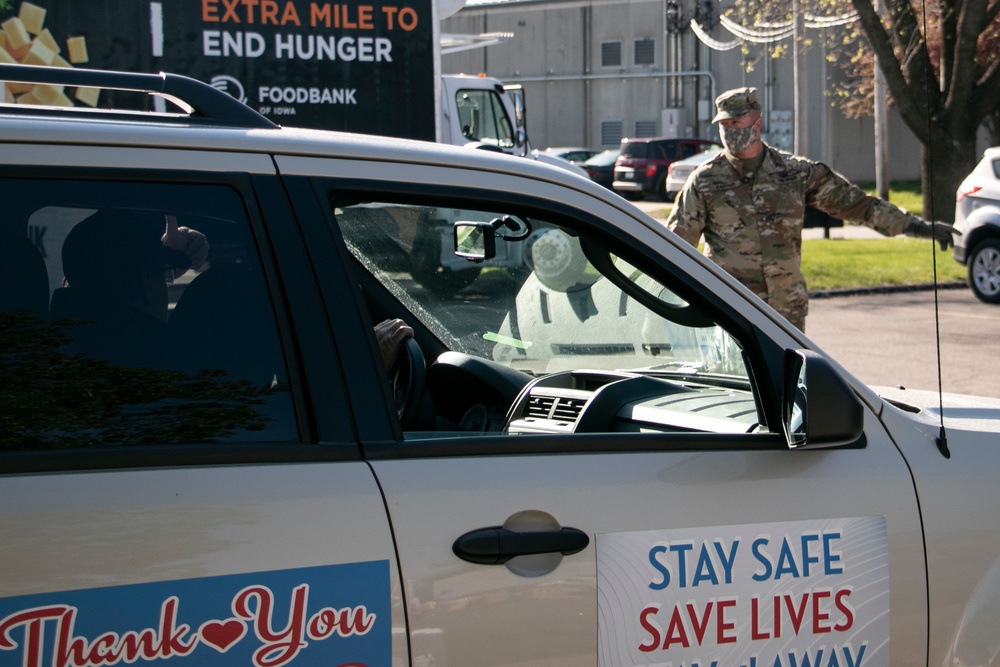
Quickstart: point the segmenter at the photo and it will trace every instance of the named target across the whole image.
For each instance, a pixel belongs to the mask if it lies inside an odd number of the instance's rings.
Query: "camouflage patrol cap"
[[[723,119],[733,119],[740,118],[755,110],[761,110],[756,87],[744,87],[726,91],[719,95],[715,101],[718,112],[711,122],[715,123]]]

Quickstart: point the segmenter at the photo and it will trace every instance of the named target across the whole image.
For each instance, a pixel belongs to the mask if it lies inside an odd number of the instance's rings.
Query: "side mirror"
[[[832,447],[850,444],[859,440],[863,433],[864,409],[860,401],[851,388],[826,358],[814,352],[803,350],[787,350],[785,354],[785,380],[782,401],[783,418],[786,440],[790,449],[807,449]]]

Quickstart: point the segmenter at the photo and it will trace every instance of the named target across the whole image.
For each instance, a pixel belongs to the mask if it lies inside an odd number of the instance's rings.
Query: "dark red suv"
[[[642,199],[645,195],[654,193],[664,200],[668,200],[665,182],[669,165],[676,160],[682,159],[703,151],[706,147],[719,144],[713,141],[704,139],[672,138],[636,138],[622,140],[620,155],[615,163],[613,189],[627,199]]]

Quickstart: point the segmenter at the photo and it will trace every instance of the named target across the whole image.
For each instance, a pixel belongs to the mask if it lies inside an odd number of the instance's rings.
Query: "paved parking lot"
[[[937,354],[935,343],[934,291],[919,291],[812,299],[806,324],[807,335],[858,378],[870,385],[903,386],[912,389],[938,389]],[[941,377],[943,391],[1000,397],[1000,353],[1000,307],[979,302],[967,288],[939,290],[937,295],[941,340]]]
[[[808,336],[858,378],[868,384],[934,390],[938,389],[937,348],[935,344],[934,291],[914,291],[811,299],[806,326]],[[1000,307],[979,302],[967,287],[938,290],[938,304],[941,340],[941,382],[944,392],[973,394],[1000,398]],[[879,233],[864,227],[848,225],[831,230],[831,238],[880,238]],[[671,204],[646,199],[635,204],[655,217],[662,218],[669,210]],[[804,231],[804,237],[821,238],[824,230],[813,229]]]

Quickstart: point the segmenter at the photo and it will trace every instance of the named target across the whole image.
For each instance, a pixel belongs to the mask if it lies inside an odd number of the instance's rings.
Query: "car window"
[[[472,430],[487,434],[594,432],[680,432],[753,433],[761,429],[752,386],[740,342],[698,307],[687,303],[656,276],[649,275],[608,249],[606,242],[553,216],[492,209],[448,208],[381,202],[334,206],[339,227],[367,282],[363,290],[372,310],[386,303],[401,304],[406,311],[374,312],[371,318],[402,317],[432,335],[446,355],[429,357],[428,384],[438,420],[407,433],[408,437],[431,437]],[[495,257],[474,263],[454,254],[455,223],[465,229],[484,226],[495,238]],[[379,290],[391,295],[391,299],[379,299]]]
[[[470,142],[480,142],[505,148],[514,146],[514,134],[502,102],[496,92],[489,90],[462,89],[456,92],[456,101],[463,134]]]
[[[650,144],[647,142],[624,142],[621,147],[621,156],[629,158],[646,158],[649,156]]]
[[[699,151],[699,145],[691,143],[686,143],[681,145],[681,153],[680,157],[683,158],[689,157],[695,154]]]
[[[0,228],[6,249],[19,257],[5,264],[0,312],[5,384],[4,402],[18,418],[0,428],[0,450],[38,449],[298,439],[277,327],[241,196],[224,186],[0,178],[0,196],[8,204]],[[162,242],[169,219],[183,245],[203,234],[208,247],[202,265],[186,271],[190,253]]]

